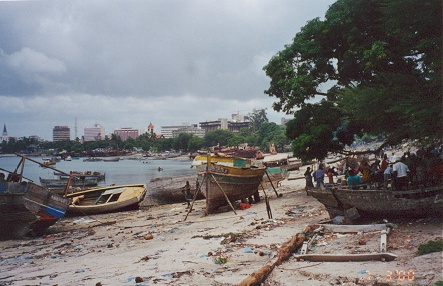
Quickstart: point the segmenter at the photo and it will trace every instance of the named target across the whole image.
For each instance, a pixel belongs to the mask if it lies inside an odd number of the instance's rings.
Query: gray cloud
[[[267,108],[270,119],[277,122],[283,115],[272,111],[272,100],[263,93],[269,82],[261,69],[271,57],[288,43],[308,20],[324,15],[332,0],[268,1],[264,0],[226,1],[163,1],[60,1],[0,2],[0,99],[3,103],[0,107],[0,120],[7,124],[10,135],[19,136],[39,135],[50,140],[53,125],[68,125],[74,130],[74,117],[78,118],[79,132],[97,121],[105,126],[108,132],[123,126],[146,129],[150,121],[156,126],[185,123],[194,123],[229,116],[234,111],[249,113],[254,108]]]

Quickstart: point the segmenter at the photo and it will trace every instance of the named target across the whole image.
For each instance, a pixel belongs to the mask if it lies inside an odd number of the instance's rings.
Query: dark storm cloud
[[[0,97],[13,106],[16,102],[14,98],[23,100],[32,99],[39,103],[28,107],[27,112],[47,101],[65,103],[76,98],[88,97],[88,102],[98,104],[104,102],[104,98],[113,103],[113,98],[133,102],[146,107],[154,119],[143,119],[142,114],[137,120],[159,120],[158,125],[189,123],[230,116],[230,112],[237,110],[250,110],[255,107],[271,109],[272,100],[263,93],[269,82],[261,69],[272,56],[290,42],[301,26],[314,17],[322,17],[331,1],[291,1],[236,1],[161,1],[56,1],[0,2]],[[198,103],[222,106],[229,102],[219,114],[210,113],[199,118],[190,109]],[[87,120],[84,125],[92,125],[96,119],[105,125],[113,116],[101,108],[94,120],[85,114],[70,114]],[[58,113],[48,115],[48,121],[57,126]],[[150,110],[151,105],[167,109],[162,112],[155,109]],[[178,101],[184,110],[176,111]],[[115,122],[111,125],[117,129],[119,123]],[[109,113],[114,112],[112,104]]]

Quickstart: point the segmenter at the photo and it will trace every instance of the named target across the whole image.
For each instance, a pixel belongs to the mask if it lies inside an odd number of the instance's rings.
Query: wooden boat
[[[21,159],[19,164],[15,170],[21,169],[20,174],[16,171],[12,172],[3,169],[1,170],[10,173],[5,181],[0,181],[0,239],[20,238],[26,235],[40,235],[49,227],[58,221],[65,213],[71,200],[51,192],[47,189],[34,183],[30,180],[25,181],[23,174],[25,161],[29,160],[41,165],[41,163],[17,154]]]
[[[443,216],[443,184],[434,186],[417,188],[403,191],[397,191],[389,189],[381,189],[361,188],[357,189],[349,188],[344,186],[327,188],[322,189],[318,188],[307,190],[307,193],[326,206],[331,218],[337,215],[341,215],[356,219],[359,218],[379,218],[402,217],[425,217],[435,215]]]
[[[69,174],[57,172],[54,172],[54,175],[59,176],[61,180],[62,179],[66,179],[72,176],[73,176],[79,180],[96,179],[100,182],[100,181],[104,181],[106,177],[106,175],[107,174],[96,171],[92,172],[92,171],[81,172],[75,171],[70,171],[70,173]]]
[[[187,202],[182,191],[187,181],[190,183],[191,189],[191,195],[193,196],[197,190],[196,191],[196,187],[197,175],[193,174],[194,175],[175,177],[169,177],[157,178],[151,179],[147,186],[147,193],[140,207],[146,207],[156,205],[160,205],[178,203],[182,203]],[[196,198],[197,200],[204,199],[204,196],[199,192]]]
[[[282,167],[268,167],[267,166],[265,175],[263,177],[262,186],[265,188],[279,187],[280,182],[288,178],[289,174],[288,170],[286,168]]]
[[[68,208],[68,214],[84,215],[97,214],[127,210],[132,209],[137,209],[143,200],[147,192],[147,188],[145,184],[134,184],[130,185],[111,186],[81,191],[66,195],[66,197],[71,199],[72,201]]]
[[[46,166],[54,165],[56,164],[56,160],[52,159],[43,159],[43,163],[42,161],[43,167]]]
[[[98,162],[103,160],[100,158],[95,157],[91,157],[89,158],[83,159],[83,162]]]
[[[208,155],[205,163],[197,165],[197,173],[199,184],[202,185],[202,192],[206,199],[206,214],[213,213],[218,208],[222,206],[234,203],[236,200],[240,200],[251,197],[256,193],[266,171],[266,167],[262,165],[254,165],[251,159],[232,157],[220,157]]]
[[[66,186],[68,183],[68,179],[45,179],[40,177],[39,179],[41,185],[47,188],[52,192],[60,194],[64,194]],[[96,187],[98,184],[98,180],[95,178],[85,178],[84,180],[78,179],[77,180],[73,179],[70,180],[68,189],[71,190],[84,190],[89,188]]]
[[[120,158],[118,157],[114,158],[111,158],[103,159],[103,162],[116,162],[120,161]]]

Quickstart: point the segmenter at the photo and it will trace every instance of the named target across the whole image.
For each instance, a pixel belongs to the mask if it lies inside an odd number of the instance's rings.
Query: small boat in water
[[[146,194],[147,188],[145,184],[134,184],[130,185],[110,186],[107,187],[98,188],[81,191],[66,195],[66,197],[72,200],[72,202],[68,208],[68,214],[82,215],[99,214],[134,209],[138,209]]]
[[[64,179],[45,179],[40,177],[39,179],[41,185],[47,188],[52,192],[60,194],[64,194],[65,189],[67,184],[68,184],[68,178]],[[71,190],[82,190],[90,188],[95,187],[98,185],[98,181],[96,178],[92,178],[76,179],[74,178],[70,180],[68,189]]]
[[[202,160],[201,156],[197,156],[194,160],[197,169],[197,173],[199,184],[202,185],[202,192],[206,199],[206,214],[214,213],[218,208],[230,204],[231,206],[235,201],[245,199],[253,196],[258,193],[258,189],[263,179],[266,169],[265,165],[259,164],[255,165],[251,159],[240,158],[236,157],[224,157],[207,155],[206,161]]]
[[[103,162],[116,162],[120,161],[120,158],[118,157],[114,157],[116,158],[111,158],[103,159]]]
[[[27,235],[42,235],[47,228],[56,223],[59,219],[63,217],[70,203],[70,199],[51,192],[46,188],[26,179],[23,175],[25,161],[28,160],[41,165],[43,164],[21,155],[17,154],[21,159],[16,169],[12,172],[2,169],[1,170],[9,173],[6,180],[0,182],[0,240],[15,238],[20,238]],[[19,168],[21,173],[16,173]]]

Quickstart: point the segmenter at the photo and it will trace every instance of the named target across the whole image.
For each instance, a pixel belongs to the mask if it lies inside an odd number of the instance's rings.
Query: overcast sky
[[[197,124],[203,121],[230,118],[232,113],[248,114],[255,108],[266,109],[270,121],[279,123],[282,117],[291,117],[272,110],[272,103],[276,100],[263,93],[269,86],[269,80],[262,69],[275,54],[284,48],[307,21],[317,17],[323,18],[332,0],[213,0],[97,1],[81,0],[77,1],[35,1],[0,2],[0,124],[6,124],[8,135],[17,137],[35,135],[52,141],[52,128],[56,125],[68,125],[71,129],[71,138],[74,138],[75,119],[77,118],[78,137],[82,136],[85,127],[91,127],[96,123],[103,125],[107,135],[117,128],[132,127],[145,132],[150,121],[155,127],[155,132],[159,134],[164,125]]]

